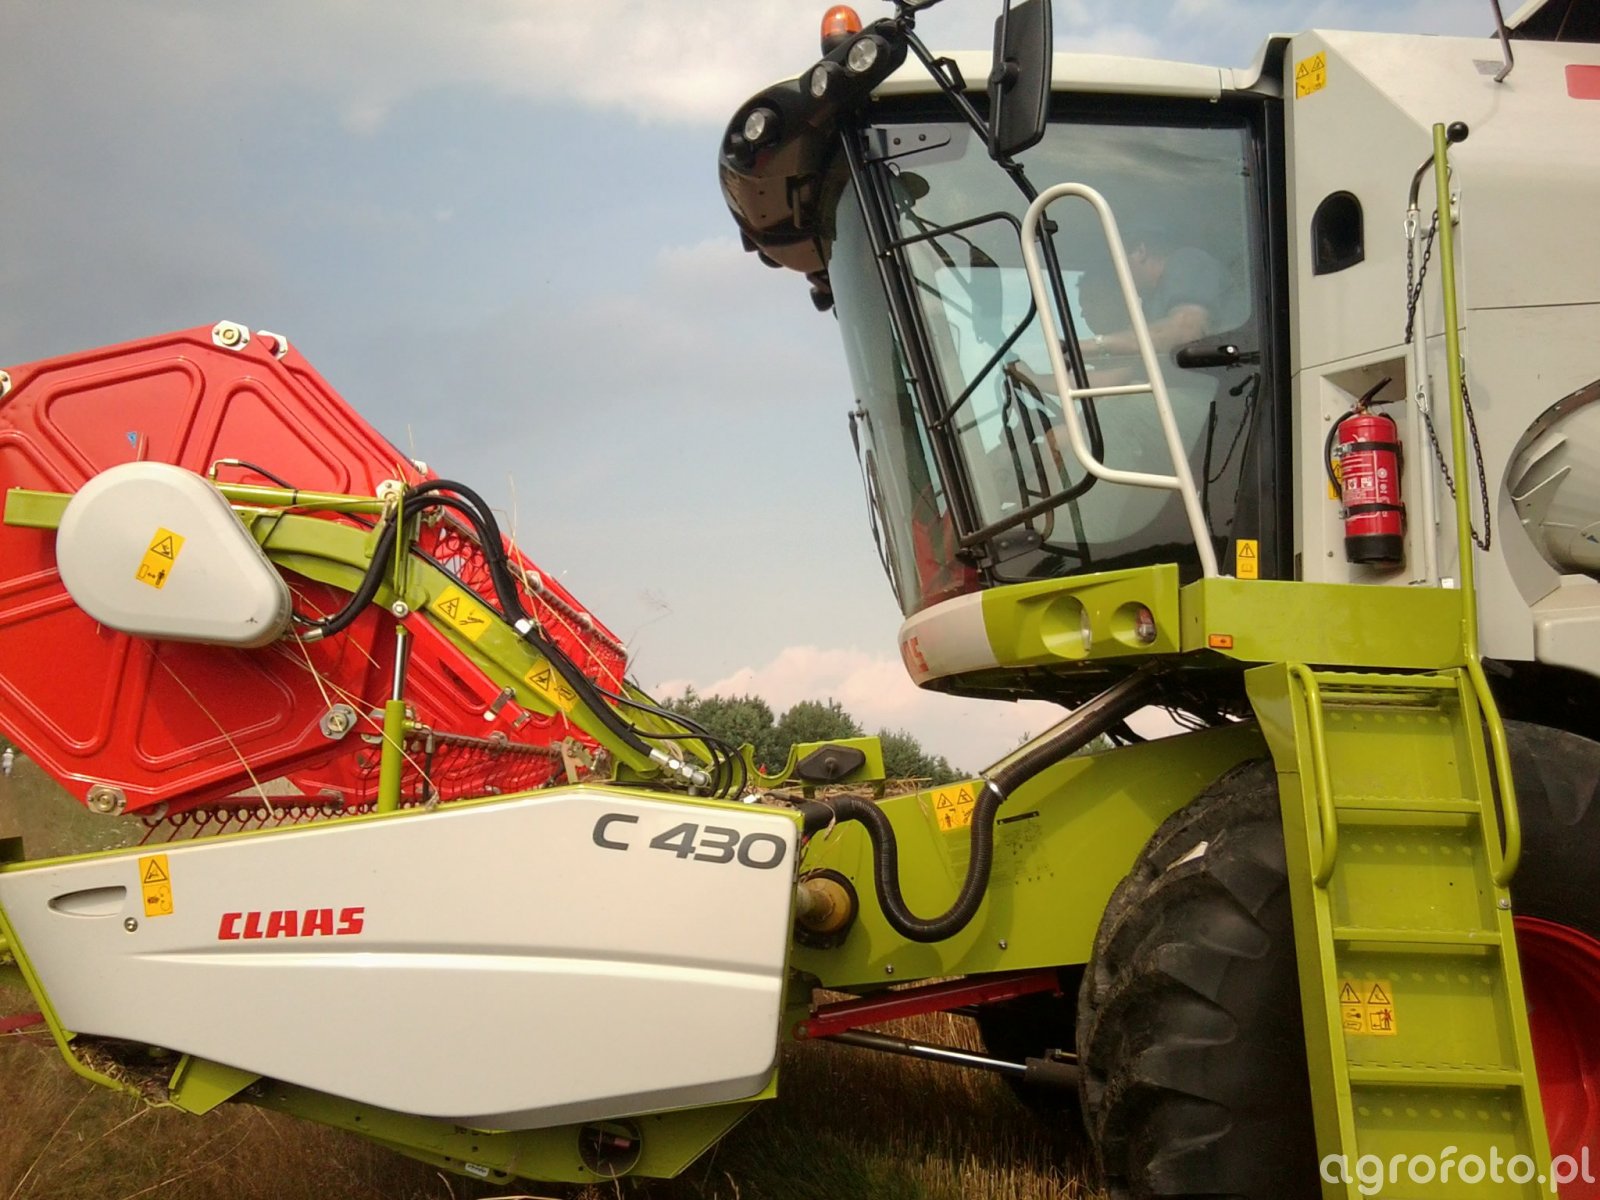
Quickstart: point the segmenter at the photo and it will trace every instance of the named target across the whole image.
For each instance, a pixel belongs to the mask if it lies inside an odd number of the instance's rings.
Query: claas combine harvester
[[[915,29],[924,3],[900,0],[882,21],[829,11],[820,61],[737,109],[719,148],[721,186],[749,250],[808,279],[815,306],[836,315],[857,396],[850,417],[881,560],[906,617],[899,648],[919,685],[967,696],[1057,701],[1063,721],[965,785],[882,799],[874,740],[798,747],[777,775],[639,692],[613,635],[508,541],[482,498],[399,454],[351,412],[282,337],[227,322],[0,374],[0,726],[91,811],[136,831],[133,848],[46,860],[2,844],[0,949],[75,1072],[195,1113],[240,1101],[323,1121],[468,1176],[580,1181],[675,1174],[776,1088],[779,1044],[821,1038],[999,1072],[1040,1107],[1079,1106],[1110,1196],[1294,1198],[1372,1194],[1362,1162],[1385,1163],[1394,1196],[1599,1196],[1600,1083],[1600,584],[1600,16],[1582,0],[1530,3],[1481,40],[1315,32],[1271,39],[1248,71],[1053,52],[1048,0],[1006,4],[991,54],[935,56]],[[973,1012],[988,1052],[959,1054],[871,1030],[893,1016]],[[1144,742],[1127,718],[1154,704],[1189,729]]]

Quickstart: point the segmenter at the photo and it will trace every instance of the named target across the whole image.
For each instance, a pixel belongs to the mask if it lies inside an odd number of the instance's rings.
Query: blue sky
[[[0,8],[0,147],[0,363],[11,364],[225,318],[286,333],[337,389],[398,444],[514,511],[518,542],[631,644],[636,675],[648,687],[760,690],[779,708],[807,696],[835,695],[873,726],[907,727],[933,749],[974,770],[1053,718],[1050,710],[921,696],[903,678],[894,641],[900,619],[871,547],[844,415],[852,401],[832,317],[813,312],[802,280],[743,255],[715,184],[717,138],[735,107],[762,86],[814,62],[821,4],[791,0],[580,0],[358,0],[221,4],[200,0],[10,0]],[[1246,66],[1267,33],[1323,26],[1481,35],[1493,26],[1488,1],[1055,0],[1057,47]],[[949,0],[921,21],[924,38],[942,49],[983,47],[998,3]],[[858,5],[868,21],[891,11],[882,2]]]

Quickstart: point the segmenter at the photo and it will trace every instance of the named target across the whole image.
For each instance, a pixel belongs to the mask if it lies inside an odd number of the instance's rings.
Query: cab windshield
[[[873,127],[834,208],[829,273],[857,396],[857,441],[884,563],[906,613],[979,586],[1172,561],[1188,576],[1199,572],[1193,535],[1176,492],[1114,484],[1088,477],[1069,443],[1020,252],[1019,225],[1027,200],[964,123],[906,121]],[[1087,117],[1053,121],[1043,141],[1019,159],[1039,191],[1064,180],[1085,183],[1105,194],[1116,216],[1211,536],[1221,554],[1232,533],[1241,472],[1261,392],[1262,307],[1255,298],[1262,267],[1251,250],[1262,243],[1251,139],[1243,122],[1150,123]],[[1144,382],[1104,234],[1089,206],[1064,199],[1051,207],[1057,302],[1078,333],[1091,386]],[[1152,398],[1145,394],[1077,402],[1092,443],[1109,467],[1162,474],[1173,471]]]

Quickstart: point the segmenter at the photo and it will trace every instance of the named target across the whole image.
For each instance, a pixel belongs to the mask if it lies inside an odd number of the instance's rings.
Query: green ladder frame
[[[1383,1162],[1385,1195],[1546,1197],[1551,1165],[1514,938],[1509,882],[1521,848],[1519,832],[1504,757],[1491,753],[1482,733],[1488,714],[1466,667],[1412,675],[1317,670],[1282,662],[1250,671],[1246,682],[1278,767],[1319,1154],[1343,1157],[1323,1170],[1325,1197],[1361,1197],[1358,1163],[1368,1155]],[[1505,1165],[1473,1185],[1477,1165],[1517,1159],[1518,1183]],[[1452,1177],[1419,1185],[1417,1178],[1442,1173],[1450,1160]]]

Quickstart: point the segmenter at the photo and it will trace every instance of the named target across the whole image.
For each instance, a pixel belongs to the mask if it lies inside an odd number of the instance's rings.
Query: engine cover
[[[57,536],[57,562],[63,583],[77,605],[105,626],[137,636],[249,648],[273,642],[287,630],[291,601],[286,584],[218,490],[193,472],[162,462],[133,462],[112,467],[91,478],[68,502]]]

